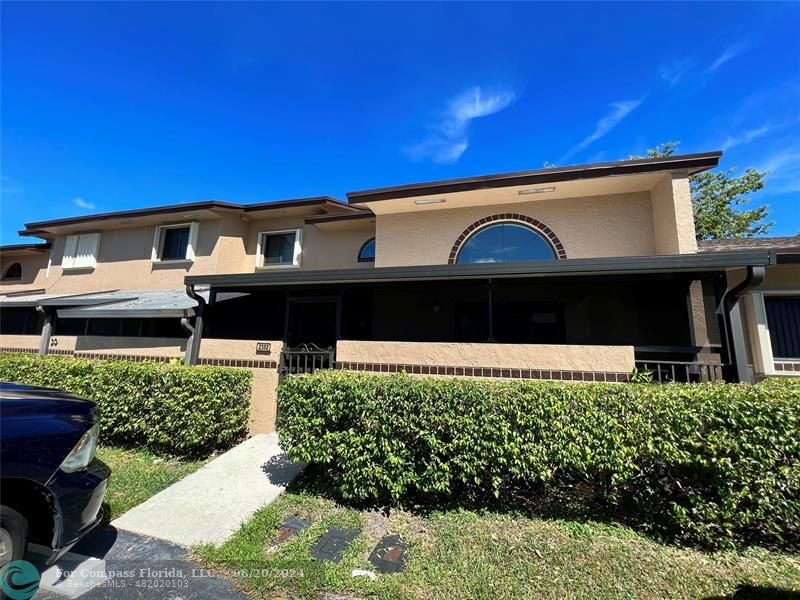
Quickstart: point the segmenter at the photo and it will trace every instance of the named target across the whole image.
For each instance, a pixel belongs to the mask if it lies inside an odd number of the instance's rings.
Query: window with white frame
[[[300,265],[302,234],[302,229],[260,232],[258,238],[256,264],[257,268],[290,267],[296,267]]]
[[[199,223],[193,222],[170,225],[158,226],[156,229],[152,252],[152,262],[194,261],[195,256]]]
[[[99,249],[101,237],[101,233],[83,233],[81,234],[67,236],[65,246],[64,253],[61,265],[62,269],[93,269],[96,265]]]

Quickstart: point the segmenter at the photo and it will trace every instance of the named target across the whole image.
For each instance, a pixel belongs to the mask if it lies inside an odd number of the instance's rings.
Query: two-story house
[[[348,202],[323,197],[244,205],[211,201],[29,223],[20,234],[42,238],[45,243],[0,247],[0,349],[97,357],[118,356],[253,368],[256,383],[253,396],[254,431],[273,428],[277,374],[330,367],[378,372],[406,371],[415,374],[624,382],[638,366],[660,380],[748,379],[775,373],[800,373],[800,243],[795,237],[697,245],[688,176],[717,166],[721,152],[710,153],[555,168],[408,185],[347,193]]]

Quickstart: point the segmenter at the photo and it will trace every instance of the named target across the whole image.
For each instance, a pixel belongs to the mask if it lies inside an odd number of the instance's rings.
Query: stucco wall
[[[14,335],[2,334],[0,337],[0,347],[4,348],[25,349],[32,349],[38,351],[40,339],[40,335]]]
[[[455,241],[467,227],[481,218],[499,213],[514,212],[534,218],[551,228],[564,245],[568,258],[650,255],[655,253],[650,195],[646,191],[612,196],[600,196],[519,202],[481,206],[389,214],[379,214],[376,219],[376,267],[391,266],[437,264],[446,264]]]
[[[603,346],[455,343],[454,343],[338,341],[337,346],[337,361],[361,363],[439,365],[473,367],[515,368],[578,371],[593,371],[630,372],[634,367],[634,354],[632,346]]]
[[[116,289],[137,290],[182,289],[184,277],[189,274],[205,274],[217,272],[220,265],[224,266],[242,259],[243,245],[231,237],[244,231],[237,216],[227,215],[218,219],[200,221],[194,261],[155,263],[151,260],[156,226],[101,231],[102,235],[96,267],[92,270],[62,270],[60,266],[62,262],[66,237],[60,236],[54,241],[51,273],[46,287],[50,293],[85,292]]]
[[[204,338],[201,343],[200,350],[200,358],[220,358],[250,360],[279,360],[283,345],[282,341],[270,340],[262,340],[270,343],[271,348],[269,353],[257,352],[256,349],[257,340],[240,340],[222,339]]]
[[[0,277],[5,274],[8,267],[14,263],[19,262],[22,268],[22,276],[21,280],[0,281],[0,293],[5,293],[30,289],[41,289],[46,287],[46,281],[45,277],[49,255],[49,251],[35,254],[16,255],[13,253],[6,253],[0,254]]]
[[[302,229],[302,251],[300,268],[309,270],[318,269],[371,268],[374,263],[359,263],[357,259],[360,248],[369,239],[375,236],[374,224],[366,222],[350,222],[346,228],[322,229],[314,225],[305,225],[303,216],[253,221],[249,224],[246,247],[247,256],[245,264],[240,267],[239,272],[250,272],[255,271],[258,236],[260,232],[276,231],[292,229]],[[283,266],[275,270],[286,270]]]
[[[688,174],[682,173],[673,173],[664,175],[651,191],[652,199],[652,214],[655,254],[662,255],[697,252],[697,244],[695,236],[693,212],[688,178]]]

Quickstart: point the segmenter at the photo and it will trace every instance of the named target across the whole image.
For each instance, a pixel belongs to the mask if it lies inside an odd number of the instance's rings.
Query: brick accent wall
[[[775,360],[774,363],[775,371],[782,374],[795,374],[800,375],[800,361],[793,361]]]
[[[340,361],[336,363],[336,369],[381,373],[397,373],[405,371],[410,374],[450,376],[461,376],[520,379],[574,381],[603,382],[609,382],[620,383],[629,381],[630,373],[612,372],[546,370],[511,368],[467,367],[403,364],[371,363],[360,363]]]
[[[125,360],[137,362],[149,361],[168,363],[178,357],[151,355],[133,355],[110,353],[85,352],[50,348],[47,355],[63,355],[86,359],[99,360]],[[200,358],[197,364],[204,365],[259,369],[277,369],[278,365],[277,360],[234,359]],[[5,348],[0,346],[0,352],[16,352],[38,354],[38,349]]]

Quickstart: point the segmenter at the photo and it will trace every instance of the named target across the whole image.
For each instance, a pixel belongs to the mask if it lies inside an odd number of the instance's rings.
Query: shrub
[[[684,542],[716,546],[741,541],[797,546],[800,541],[800,381],[767,381],[763,385],[727,384],[622,384],[535,382],[503,382],[467,379],[413,378],[405,374],[380,376],[323,370],[313,375],[286,378],[279,390],[279,435],[289,456],[322,466],[343,498],[385,501],[418,494],[455,494],[485,490],[500,494],[505,486],[523,483],[565,484],[588,483],[606,501],[636,518],[650,530]]]
[[[0,354],[0,380],[61,389],[94,401],[99,405],[101,440],[107,443],[130,446],[146,446],[156,451],[185,456],[199,456],[230,447],[245,436],[248,428],[251,374],[247,370],[217,367],[197,366],[118,360],[89,360],[58,356],[40,356],[18,353]]]

